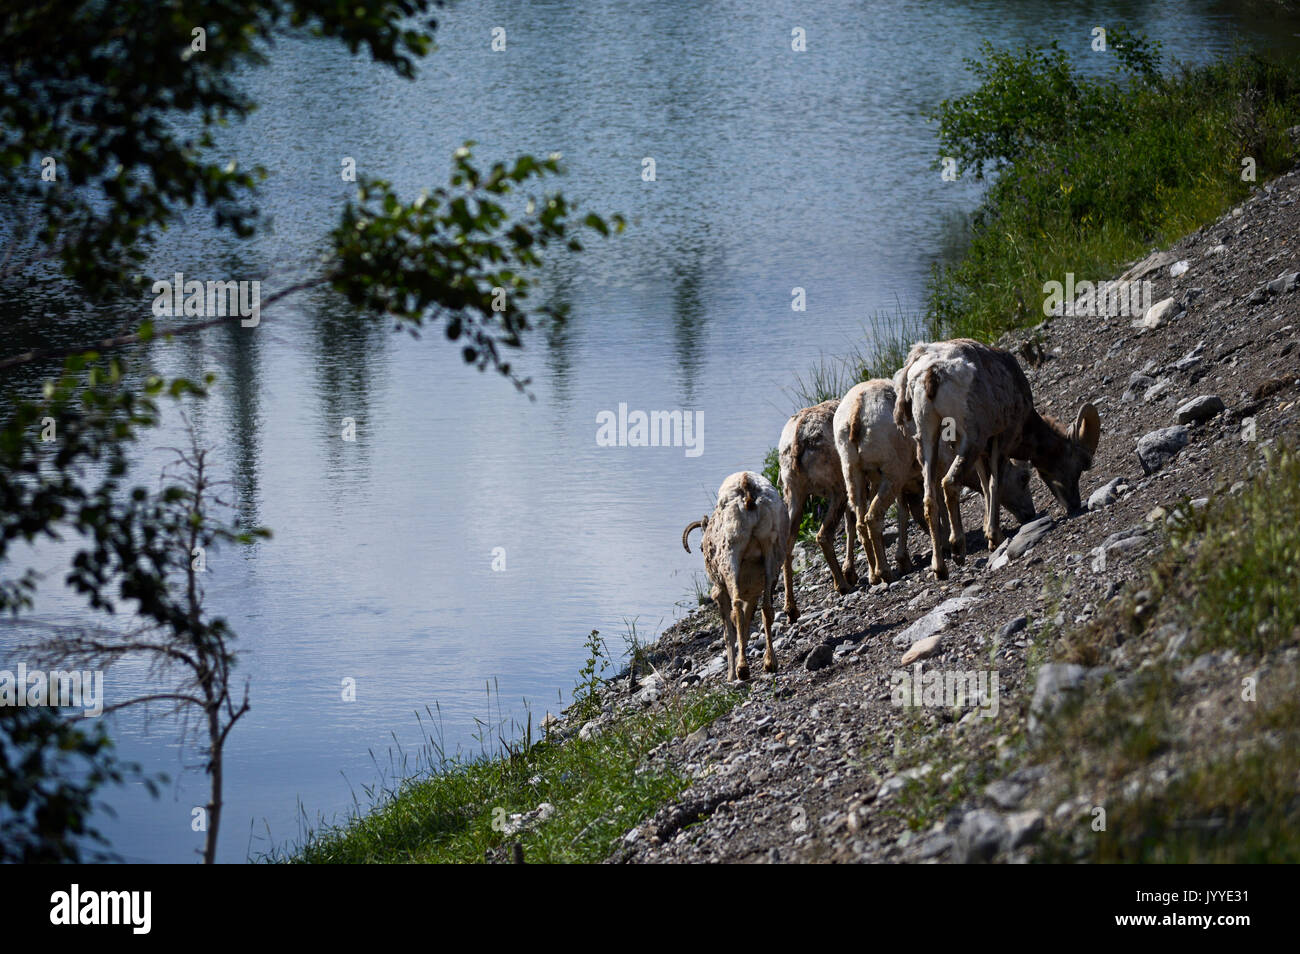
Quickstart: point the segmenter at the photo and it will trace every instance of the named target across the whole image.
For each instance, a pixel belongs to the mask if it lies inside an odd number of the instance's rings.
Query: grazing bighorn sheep
[[[701,547],[712,586],[711,593],[722,615],[727,662],[727,680],[749,678],[746,647],[754,612],[761,597],[765,638],[764,671],[776,672],[777,664],[772,642],[773,607],[772,594],[784,560],[789,534],[789,514],[775,488],[765,477],[753,472],[737,472],[722,481],[713,513],[685,527],[681,542],[689,554],[688,536],[695,527],[702,527]]]
[[[1072,514],[1080,508],[1078,483],[1081,473],[1090,467],[1100,436],[1099,415],[1092,403],[1086,403],[1069,429],[1035,411],[1030,386],[1016,358],[1008,352],[967,338],[915,345],[894,380],[897,396],[894,418],[901,425],[914,420],[921,455],[926,517],[933,544],[932,569],[939,580],[947,576],[940,545],[942,510],[946,508],[953,558],[960,564],[964,561],[965,541],[960,515],[958,481],[967,464],[973,464],[985,495],[984,532],[990,548],[1002,542],[997,509],[991,502],[999,498],[1003,463],[1008,457],[1030,461],[1061,505]],[[951,464],[940,477],[941,443],[953,443],[956,452]]]
[[[847,501],[839,456],[832,429],[835,412],[840,402],[836,399],[800,410],[786,422],[779,441],[780,482],[789,517],[791,533],[797,533],[808,497],[816,496],[824,497],[828,506],[816,538],[830,569],[837,592],[847,594],[857,582],[854,554],[853,519],[846,511]],[[785,597],[784,610],[791,623],[799,618],[794,594],[792,569],[793,545],[787,547],[784,561]],[[835,533],[841,518],[845,519],[847,535],[847,551],[842,569],[837,560],[835,550]]]
[[[842,476],[850,506],[857,516],[857,530],[868,556],[871,584],[892,581],[885,555],[883,537],[883,518],[888,507],[897,501],[899,530],[897,545],[897,560],[900,572],[906,572],[911,565],[907,549],[907,518],[909,509],[919,522],[925,522],[919,511],[922,472],[911,423],[898,424],[894,418],[897,395],[891,380],[877,379],[858,384],[846,394],[834,416],[833,432],[842,467]],[[1024,524],[1036,515],[1026,466],[1006,465],[999,486],[999,500]],[[975,475],[963,468],[958,479],[966,486],[976,487]]]

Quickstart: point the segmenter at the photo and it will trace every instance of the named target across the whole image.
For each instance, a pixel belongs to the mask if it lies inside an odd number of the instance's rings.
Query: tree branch
[[[33,350],[8,357],[0,360],[0,371],[38,361],[53,359],[62,359],[88,351],[107,351],[138,343],[143,340],[138,331],[102,339],[87,345],[68,348]],[[243,320],[246,316],[236,314],[194,322],[156,333],[155,336],[175,336],[191,334],[237,320]],[[289,295],[321,285],[329,280],[325,277],[319,277],[293,284],[270,295],[259,308],[268,306]]]

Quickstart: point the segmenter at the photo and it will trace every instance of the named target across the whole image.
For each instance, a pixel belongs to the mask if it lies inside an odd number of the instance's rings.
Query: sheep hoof
[[[845,580],[849,587],[851,589],[857,585],[858,580],[855,568],[846,568],[843,573]]]
[[[750,671],[747,663],[742,663],[737,667],[735,675],[737,679],[741,681],[745,681],[749,679]]]
[[[799,613],[796,606],[792,604],[788,604],[783,608],[789,623],[793,624],[798,621]]]
[[[836,583],[835,586],[837,593],[841,595],[846,595],[853,591],[853,584],[851,584],[846,580],[842,583]]]
[[[948,572],[945,565],[941,564],[931,566],[936,580],[943,581],[948,578]]]
[[[770,673],[774,673],[777,671],[778,667],[777,663],[774,657],[769,657],[765,656],[763,666],[765,672]]]

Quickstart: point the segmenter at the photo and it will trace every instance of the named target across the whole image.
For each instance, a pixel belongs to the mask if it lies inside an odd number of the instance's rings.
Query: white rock
[[[1173,318],[1178,310],[1178,303],[1172,296],[1154,304],[1147,310],[1141,319],[1132,323],[1134,328],[1156,329]]]
[[[928,657],[935,654],[942,647],[942,634],[935,634],[914,643],[901,659],[901,665],[907,666],[914,662]]]
[[[946,628],[957,614],[975,601],[974,597],[961,596],[947,599],[894,638],[894,645],[900,648],[908,647],[937,633]]]

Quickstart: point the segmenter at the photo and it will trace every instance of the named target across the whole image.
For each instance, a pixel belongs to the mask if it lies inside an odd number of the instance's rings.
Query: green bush
[[[981,83],[972,93],[942,103],[934,117],[939,121],[940,155],[957,157],[961,171],[979,177],[998,172],[972,222],[969,250],[961,262],[935,271],[931,281],[928,321],[934,337],[967,336],[991,340],[1010,328],[1035,325],[1043,319],[1044,282],[1063,280],[1067,271],[1091,282],[1113,277],[1121,265],[1208,222],[1249,193],[1250,184],[1242,181],[1242,159],[1254,158],[1259,181],[1286,169],[1295,159],[1286,129],[1300,118],[1300,76],[1295,67],[1247,54],[1206,66],[1159,73],[1157,50],[1144,39],[1112,28],[1111,47],[1118,67],[1109,77],[1089,78],[1074,69],[1057,46],[1013,52],[986,46],[984,60],[968,64]]]

